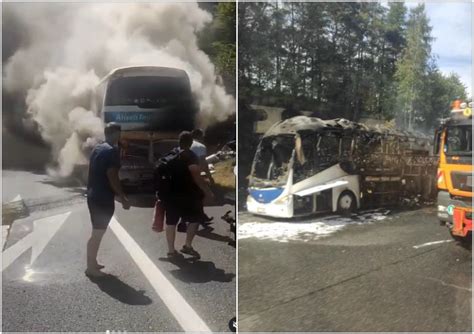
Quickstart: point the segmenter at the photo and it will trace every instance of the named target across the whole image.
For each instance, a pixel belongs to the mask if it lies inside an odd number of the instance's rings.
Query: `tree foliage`
[[[404,127],[434,126],[434,120],[443,114],[456,95],[465,96],[465,88],[457,76],[445,76],[437,69],[435,59],[431,51],[432,35],[423,4],[408,11],[403,2],[390,2],[387,7],[375,2],[264,2],[256,3],[244,2],[239,4],[239,95],[243,95],[245,100],[257,103],[294,109],[314,111],[316,116],[324,118],[343,117],[357,121],[362,117],[370,117],[385,120],[395,120]]]
[[[199,3],[200,6],[213,14],[213,21],[200,32],[198,36],[198,40],[201,50],[208,54],[215,65],[218,73],[222,79],[227,91],[235,96],[236,88],[235,84],[236,80],[235,74],[236,68],[236,6],[235,2],[223,2],[219,3]]]

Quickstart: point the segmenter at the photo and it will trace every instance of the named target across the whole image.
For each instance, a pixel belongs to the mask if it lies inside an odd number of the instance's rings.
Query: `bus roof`
[[[101,80],[101,83],[106,81],[114,77],[122,77],[145,76],[157,76],[183,78],[188,78],[186,71],[177,68],[154,66],[128,66],[114,69]]]
[[[407,136],[421,138],[428,138],[424,134],[405,131],[397,130],[381,125],[373,126],[369,126],[351,121],[342,118],[329,120],[323,120],[317,117],[298,116],[278,122],[274,125],[265,133],[264,137],[268,137],[277,135],[292,134],[302,131],[312,131],[317,132],[325,130],[359,131],[364,132],[371,132],[389,135],[400,136]]]

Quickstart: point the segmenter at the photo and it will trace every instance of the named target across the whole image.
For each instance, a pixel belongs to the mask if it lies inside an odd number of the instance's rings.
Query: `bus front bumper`
[[[119,171],[119,178],[123,186],[131,188],[135,188],[141,190],[146,190],[153,191],[153,170],[129,170],[125,168],[121,168]]]
[[[258,215],[279,218],[289,218],[293,217],[293,205],[291,197],[286,201],[281,200],[270,203],[260,203],[254,199],[249,195],[246,203],[248,212]]]

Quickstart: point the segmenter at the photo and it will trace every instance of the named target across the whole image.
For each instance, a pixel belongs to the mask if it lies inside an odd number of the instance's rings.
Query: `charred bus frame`
[[[256,152],[249,181],[249,194],[247,200],[247,208],[251,213],[269,216],[287,218],[321,212],[338,212],[346,214],[362,207],[395,204],[403,197],[421,197],[428,198],[434,195],[435,185],[436,157],[433,156],[431,147],[432,139],[425,136],[395,130],[384,127],[370,127],[343,119],[338,119],[325,121],[318,118],[299,116],[275,124],[262,138]]]

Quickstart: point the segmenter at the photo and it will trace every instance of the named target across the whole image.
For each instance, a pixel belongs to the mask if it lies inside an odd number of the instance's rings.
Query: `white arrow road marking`
[[[149,282],[181,326],[185,332],[212,332],[209,328],[181,295],[167,279],[163,274],[134,240],[120,224],[114,216],[109,226],[119,240],[135,262]]]
[[[12,202],[21,201],[22,199],[20,195],[18,195],[11,201],[9,202]]]
[[[57,215],[33,221],[33,231],[25,237],[7,249],[2,254],[2,272],[9,266],[28,249],[32,247],[32,253],[30,263],[32,265],[68,217],[71,212]]]
[[[422,244],[414,246],[412,247],[416,249],[418,249],[419,248],[428,246],[437,244],[446,243],[452,242],[454,240],[441,240],[439,241],[435,241]]]

